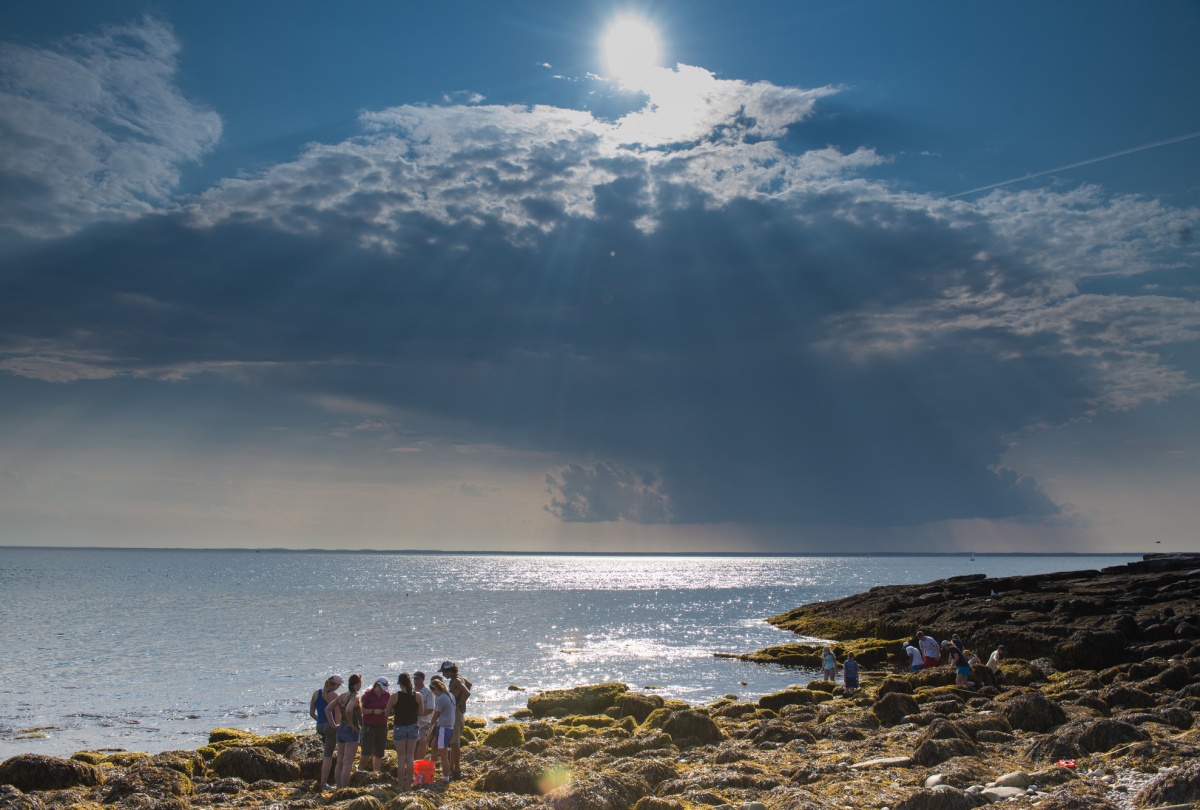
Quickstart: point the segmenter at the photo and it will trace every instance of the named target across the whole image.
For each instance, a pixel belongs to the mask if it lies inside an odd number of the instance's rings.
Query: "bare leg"
[[[318,789],[320,790],[324,790],[328,784],[329,777],[333,762],[333,757],[322,758],[321,773]]]
[[[397,769],[398,783],[401,790],[406,790],[411,788],[413,784],[413,765],[414,759],[413,754],[417,741],[406,740],[396,743],[397,757]]]
[[[418,734],[418,738],[415,749],[414,758],[416,760],[424,759],[427,751],[429,727],[419,729]]]
[[[357,753],[358,743],[343,743],[339,745],[339,767],[338,788],[344,788],[348,786],[353,768],[353,763]]]

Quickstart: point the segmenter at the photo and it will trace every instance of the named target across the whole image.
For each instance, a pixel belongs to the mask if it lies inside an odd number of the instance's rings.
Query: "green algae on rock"
[[[57,790],[78,787],[100,786],[105,780],[103,773],[97,766],[76,760],[33,754],[21,754],[0,763],[0,784],[11,785],[24,792]]]
[[[628,686],[622,683],[610,682],[601,684],[586,686],[581,686],[563,690],[550,690],[531,696],[527,702],[528,708],[536,717],[602,714],[605,710],[614,707],[617,697],[628,691]]]

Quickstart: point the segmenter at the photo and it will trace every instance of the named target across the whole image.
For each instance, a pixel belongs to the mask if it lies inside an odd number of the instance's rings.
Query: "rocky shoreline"
[[[862,690],[847,698],[835,684],[815,682],[743,702],[735,694],[700,708],[614,683],[536,694],[514,718],[470,718],[463,758],[466,778],[447,784],[398,792],[392,753],[382,773],[357,772],[346,790],[319,790],[320,743],[314,734],[257,735],[233,729],[216,729],[204,748],[155,754],[82,751],[67,759],[28,754],[0,762],[0,810],[174,810],[238,808],[372,810],[547,808],[561,810],[678,810],[682,808],[955,810],[1002,802],[1005,807],[1062,810],[1194,807],[1200,798],[1200,555],[1149,555],[1143,561],[1105,570],[1007,578],[957,577],[916,586],[884,586],[846,599],[807,605],[770,620],[813,641],[832,640],[839,657],[854,650],[863,668]],[[899,643],[920,628],[940,638],[956,633],[982,655],[1002,642],[1011,652],[998,677],[982,666],[972,672],[973,689],[958,689],[948,667],[907,674],[896,668]],[[796,643],[738,657],[771,665],[812,667],[820,645]]]

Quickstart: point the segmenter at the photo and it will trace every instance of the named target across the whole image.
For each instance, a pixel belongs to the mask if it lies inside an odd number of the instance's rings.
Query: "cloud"
[[[552,498],[546,510],[565,522],[594,522],[624,520],[648,524],[669,522],[672,516],[670,498],[659,489],[660,482],[653,473],[624,468],[610,461],[602,461],[588,464],[573,462],[550,473],[546,476],[547,491]]]
[[[215,144],[221,132],[220,116],[186,99],[174,84],[179,46],[169,26],[149,16],[136,24],[108,27],[93,35],[71,37],[52,48],[38,48],[9,43],[0,43],[0,231],[40,238],[67,235],[93,222],[134,217],[158,210],[171,199],[179,180],[181,165],[198,160]]]
[[[810,90],[720,79],[699,68],[682,66],[659,75],[638,109],[609,119],[562,106],[406,105],[362,114],[360,134],[338,143],[318,144],[256,176],[226,179],[172,213],[56,239],[14,262],[0,292],[0,369],[24,376],[102,386],[105,376],[199,385],[210,377],[289,394],[355,420],[337,428],[343,436],[373,436],[399,412],[432,415],[473,429],[456,453],[548,467],[546,511],[565,522],[911,525],[948,520],[1046,520],[1061,512],[1035,480],[1000,464],[1014,434],[1177,395],[1193,386],[1195,369],[1170,349],[1196,341],[1200,315],[1184,271],[1195,266],[1197,211],[1093,188],[993,194],[973,201],[936,199],[864,177],[887,162],[871,148],[799,147],[795,138],[833,88]],[[394,454],[418,454],[424,446],[380,435]]]

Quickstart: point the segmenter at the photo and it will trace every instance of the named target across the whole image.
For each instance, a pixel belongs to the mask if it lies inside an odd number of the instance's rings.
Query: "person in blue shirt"
[[[843,664],[843,671],[845,695],[848,696],[853,695],[859,686],[859,668],[853,652],[848,652],[845,660]]]

